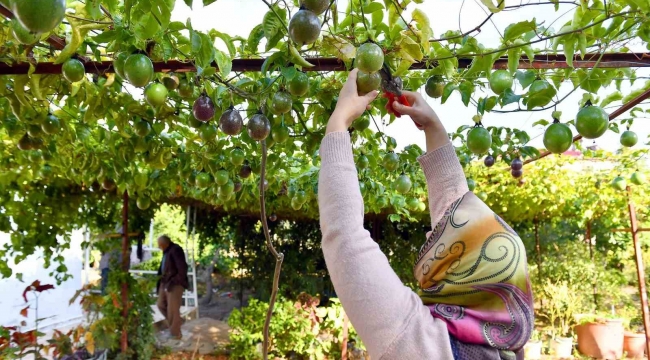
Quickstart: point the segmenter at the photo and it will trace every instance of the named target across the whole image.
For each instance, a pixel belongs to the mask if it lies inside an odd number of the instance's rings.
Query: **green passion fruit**
[[[442,97],[443,92],[445,85],[440,76],[431,76],[427,81],[425,86],[425,90],[428,96],[432,98],[438,98]]]
[[[383,67],[384,61],[384,54],[382,49],[376,44],[368,42],[361,45],[357,50],[355,64],[358,69],[367,73],[373,73],[379,71]]]
[[[142,196],[139,196],[137,199],[136,203],[137,207],[141,210],[146,210],[151,206],[151,202],[150,198]]]
[[[547,150],[555,154],[561,154],[568,150],[571,146],[573,142],[573,135],[571,129],[566,125],[558,122],[550,125],[546,130],[543,138],[543,142]]]
[[[636,145],[638,141],[638,137],[637,134],[632,131],[628,130],[626,130],[621,134],[620,139],[620,144],[623,146],[628,147],[632,147]]]
[[[474,190],[476,187],[476,183],[474,179],[470,178],[467,179],[467,184],[469,191],[474,191]]]
[[[633,184],[637,185],[641,185],[645,183],[646,181],[646,176],[642,173],[638,172],[634,172],[631,177],[630,180]]]
[[[216,139],[217,135],[217,127],[212,124],[206,124],[200,128],[199,131],[199,135],[202,141],[207,143],[208,142],[212,142]]]
[[[136,121],[133,128],[136,135],[140,137],[144,137],[148,135],[151,131],[151,127],[148,121],[140,120]]]
[[[390,172],[397,170],[399,166],[399,156],[395,153],[393,152],[389,152],[384,156],[383,161],[383,165],[386,170]]]
[[[174,74],[173,73],[163,78],[162,81],[167,90],[172,91],[178,89],[180,82],[179,77]]]
[[[624,178],[620,176],[616,176],[618,177],[614,178],[611,184],[611,185],[614,189],[622,191],[626,190],[627,184],[625,178]]]
[[[295,76],[289,81],[287,89],[291,95],[298,97],[302,97],[302,96],[306,95],[309,89],[309,79],[307,75],[302,72],[298,72],[296,76]]]
[[[485,202],[487,199],[488,198],[488,194],[485,192],[480,192],[475,195],[482,201]]]
[[[23,27],[18,21],[14,20],[11,25],[13,38],[21,44],[26,45],[32,45],[36,43],[40,38],[40,34],[36,33],[32,33],[28,30]]]
[[[257,113],[250,118],[247,127],[248,135],[253,139],[259,141],[265,140],[268,136],[271,130],[271,126],[268,118],[261,113]]]
[[[245,155],[244,151],[239,148],[234,148],[230,153],[230,162],[235,166],[239,166],[243,164],[245,160]]]
[[[467,146],[470,151],[474,154],[479,155],[486,153],[490,148],[492,144],[492,138],[488,130],[482,127],[478,126],[469,131],[467,138]]]
[[[283,114],[288,112],[291,110],[293,101],[291,96],[289,93],[282,91],[276,93],[273,97],[271,104],[271,108],[274,114]]]
[[[178,92],[179,96],[182,98],[186,99],[192,97],[194,92],[194,88],[192,84],[192,83],[185,79],[181,79],[179,83]]]
[[[59,119],[55,116],[51,114],[48,114],[42,124],[41,123],[41,128],[43,132],[49,135],[57,134],[60,130],[60,123]]]
[[[412,186],[412,183],[410,179],[407,175],[403,174],[401,174],[396,180],[394,185],[396,191],[402,194],[409,192]]]
[[[289,34],[291,39],[297,44],[301,46],[314,43],[320,35],[321,28],[321,24],[320,20],[316,14],[309,10],[304,9],[298,11],[291,19],[289,25]]]
[[[272,134],[272,139],[277,143],[283,143],[287,141],[289,139],[290,135],[288,127],[287,127],[283,124],[282,124],[276,128],[273,129]]]
[[[300,203],[294,196],[291,201],[291,207],[296,211],[301,209],[303,205],[304,204]]]
[[[119,52],[121,53],[118,53],[114,60],[113,65],[114,70],[117,75],[122,78],[125,79],[124,69],[125,63],[128,57],[128,54],[124,52]]]
[[[168,92],[167,88],[163,84],[157,83],[151,83],[145,88],[144,95],[145,99],[148,104],[154,108],[158,108],[164,104],[167,98]]]
[[[220,170],[218,170],[215,175],[215,180],[217,184],[221,186],[226,184],[227,183],[229,179],[229,175],[227,171],[222,169]]]
[[[144,87],[152,81],[154,74],[154,69],[151,60],[146,56],[142,54],[132,54],[126,59],[123,71],[126,79],[135,87]]]
[[[357,167],[360,169],[364,169],[368,168],[369,164],[369,160],[366,156],[362,154],[357,159]]]
[[[381,82],[381,76],[378,72],[372,73],[368,73],[363,71],[359,71],[357,75],[357,79],[356,81],[358,93],[362,95],[369,93],[380,88]]]
[[[321,15],[322,14],[329,8],[330,4],[330,0],[301,0],[301,6],[308,10],[309,10],[313,12],[317,15]]]
[[[361,117],[353,122],[352,126],[355,130],[360,131],[362,131],[366,129],[370,126],[370,119],[367,117]]]
[[[66,8],[66,0],[11,0],[13,13],[23,27],[32,33],[48,33],[57,27],[64,19]]]
[[[495,94],[500,95],[506,90],[511,88],[513,84],[513,78],[511,74],[506,70],[497,70],[491,74],[489,80],[489,84],[491,89]]]
[[[222,114],[219,120],[219,126],[224,133],[228,135],[233,136],[238,135],[242,131],[243,127],[243,120],[241,116],[238,111],[233,108],[230,108]]]
[[[587,139],[595,139],[600,137],[607,131],[609,123],[609,117],[605,110],[597,106],[586,106],[579,111],[576,117],[575,125],[578,133]]]
[[[196,186],[201,189],[205,189],[206,188],[210,185],[211,181],[211,177],[208,173],[204,172],[201,172],[196,175],[195,182]]]
[[[62,73],[65,79],[72,83],[79,82],[84,78],[85,72],[85,68],[82,62],[76,59],[69,59],[63,64],[62,69]]]

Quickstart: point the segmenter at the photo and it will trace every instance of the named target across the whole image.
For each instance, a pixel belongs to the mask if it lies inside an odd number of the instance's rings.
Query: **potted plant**
[[[530,339],[524,348],[524,354],[525,359],[534,360],[541,360],[542,345],[541,336],[538,330],[534,329],[531,335]]]
[[[584,317],[579,324],[575,326],[574,331],[577,336],[578,346],[578,350],[583,354],[594,358],[611,359],[618,359],[622,357],[623,349],[624,331],[623,320],[606,316],[597,316],[593,315]]]
[[[641,318],[637,317],[630,321],[624,334],[623,351],[626,355],[627,358],[638,359],[643,359],[646,347],[646,336]]]
[[[552,337],[550,345],[551,355],[561,359],[572,357],[573,339],[571,336],[571,330],[575,322],[574,314],[579,313],[580,300],[578,292],[572,290],[565,281],[554,283],[547,279],[541,290],[542,303],[543,305],[538,312],[539,316],[546,319],[552,327]]]

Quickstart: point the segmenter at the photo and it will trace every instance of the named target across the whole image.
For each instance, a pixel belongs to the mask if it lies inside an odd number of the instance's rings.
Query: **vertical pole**
[[[534,221],[535,240],[536,244],[535,246],[536,252],[536,260],[538,268],[538,276],[541,280],[542,276],[541,259],[541,248],[540,244],[539,227],[539,222],[537,218],[535,218]]]
[[[342,360],[346,360],[348,359],[347,355],[348,333],[348,324],[349,322],[347,314],[344,309],[343,311],[344,318],[343,321],[343,327],[342,354]]]
[[[149,239],[149,248],[152,249],[153,249],[154,230],[154,225],[155,221],[153,217],[150,224]]]
[[[646,354],[650,354],[650,318],[648,312],[648,298],[646,290],[645,281],[644,265],[643,262],[641,247],[638,237],[638,231],[637,222],[634,204],[631,195],[631,189],[628,185],[627,189],[628,197],[628,207],[631,226],[631,231],[634,247],[639,289],[641,302],[644,326],[646,338]]]
[[[123,196],[122,223],[123,222],[122,230],[123,234],[122,239],[122,270],[127,273],[130,259],[128,256],[129,240],[128,231],[128,204],[129,198],[128,193],[125,189]],[[128,285],[125,280],[122,284],[122,314],[124,322],[121,339],[121,352],[125,355],[128,349],[127,319],[128,315]]]
[[[591,221],[589,220],[586,224],[586,239],[588,243],[590,257],[590,261],[594,264],[594,257],[592,240],[591,227]],[[597,289],[596,280],[595,278],[593,284],[592,282],[593,292],[592,290],[593,294],[594,305],[598,308],[597,293]]]
[[[86,227],[84,234],[84,238],[86,245],[86,247],[84,253],[84,266],[83,271],[84,275],[82,278],[82,287],[89,283],[90,265],[90,230],[87,224]]]

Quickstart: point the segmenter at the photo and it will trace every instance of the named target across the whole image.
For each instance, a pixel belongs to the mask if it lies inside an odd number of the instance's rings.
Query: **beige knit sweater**
[[[322,245],[324,255],[333,284],[345,310],[373,359],[453,359],[448,331],[445,323],[433,317],[418,295],[401,282],[390,266],[386,257],[363,226],[364,206],[358,183],[358,176],[354,162],[350,137],[347,132],[334,132],[325,136],[320,147],[321,165],[319,184],[319,199],[320,221],[323,236]],[[440,220],[446,208],[468,191],[465,178],[452,144],[448,142],[418,159],[427,178],[432,227]]]

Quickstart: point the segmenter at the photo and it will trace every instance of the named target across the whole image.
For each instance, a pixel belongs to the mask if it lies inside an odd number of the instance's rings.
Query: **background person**
[[[162,235],[157,239],[159,248],[163,251],[162,261],[158,271],[159,280],[157,286],[158,299],[157,306],[167,321],[170,331],[172,337],[179,340],[182,338],[181,328],[182,322],[180,311],[184,290],[189,288],[188,273],[188,267],[183,249],[178,245],[172,242],[168,236]]]

